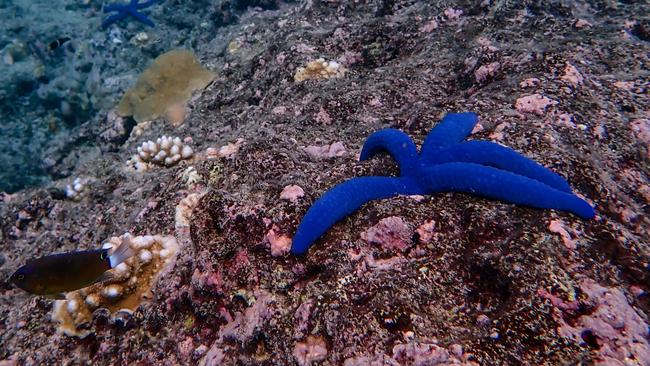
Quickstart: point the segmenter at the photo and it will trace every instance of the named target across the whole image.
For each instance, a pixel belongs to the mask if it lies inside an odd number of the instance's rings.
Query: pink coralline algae
[[[431,220],[426,222],[416,229],[416,233],[419,235],[418,239],[420,243],[427,243],[431,241],[434,235],[435,225],[435,221]]]
[[[287,185],[289,186],[285,186],[280,195],[280,198],[286,200],[293,202],[297,202],[299,198],[303,197],[304,195],[304,191],[300,186],[296,185]]]
[[[459,9],[449,8],[444,11],[444,16],[449,20],[456,20],[460,18],[463,15],[463,11]]]
[[[212,272],[211,271],[201,272],[197,267],[193,273],[191,279],[193,285],[198,288],[205,289],[212,289],[218,292],[222,292],[223,277],[220,271]]]
[[[559,115],[556,121],[556,124],[569,128],[577,128],[576,124],[573,122],[573,118],[572,114],[564,113]]]
[[[557,219],[551,221],[549,225],[549,230],[554,233],[559,234],[565,247],[568,249],[572,250],[576,249],[577,245],[577,241],[576,239],[580,232],[572,228],[566,226],[566,225],[561,219]]]
[[[648,325],[632,306],[628,302],[622,291],[618,288],[612,288],[604,287],[589,278],[580,283],[580,289],[588,298],[584,303],[576,301],[566,302],[543,290],[538,291],[540,295],[550,300],[555,308],[554,312],[556,320],[560,325],[558,329],[559,334],[579,344],[584,345],[588,342],[595,342],[598,358],[594,364],[599,365],[650,365],[650,345],[648,341],[649,331]],[[573,319],[573,315],[578,309],[587,307],[587,314],[581,315],[569,324],[565,319],[565,314]]]
[[[483,83],[485,81],[489,78],[493,77],[499,70],[502,65],[498,62],[494,62],[489,64],[480,66],[474,73],[476,81],[479,83]]]
[[[205,154],[206,158],[211,160],[220,158],[232,160],[236,157],[242,145],[244,144],[245,140],[240,138],[235,141],[234,143],[230,143],[218,149],[213,147],[207,148]]]
[[[326,159],[335,157],[339,157],[345,155],[347,151],[346,151],[345,147],[342,142],[336,142],[330,145],[318,146],[311,145],[303,148],[303,152],[304,151],[314,159]]]
[[[228,323],[221,327],[218,334],[218,338],[202,360],[200,365],[213,366],[220,365],[224,359],[226,351],[230,346],[231,341],[243,344],[251,340],[257,331],[270,319],[274,312],[271,306],[276,302],[271,294],[264,290],[256,290],[249,299],[255,302],[243,312],[236,312],[234,319],[226,312],[225,317],[229,319]]]
[[[398,344],[393,347],[391,356],[383,354],[377,354],[373,356],[361,356],[345,359],[343,366],[433,366],[437,365],[442,366],[452,365],[465,366],[478,366],[478,364],[467,359],[469,355],[463,355],[462,346],[456,344],[452,345],[447,349],[439,346],[433,342],[430,341],[426,342],[411,342],[403,344]]]
[[[552,106],[558,104],[558,102],[547,97],[539,94],[532,94],[534,95],[525,96],[520,98],[516,100],[515,107],[519,112],[528,113],[532,113],[541,116],[545,114],[547,107]]]
[[[564,75],[560,78],[563,80],[575,86],[582,84],[584,79],[583,77],[578,70],[578,69],[569,63],[567,63],[565,68],[564,71]]]
[[[244,313],[236,312],[234,320],[225,325],[220,329],[219,334],[221,340],[228,339],[236,340],[243,343],[251,338],[256,330],[267,320],[270,318],[273,312],[270,305],[276,302],[269,293],[263,290],[254,291],[255,303],[246,309]]]
[[[491,134],[489,135],[490,139],[499,141],[503,140],[505,136],[504,132],[506,129],[511,127],[511,124],[507,122],[503,122],[496,126]]]
[[[540,79],[536,78],[529,78],[524,80],[519,83],[520,87],[524,88],[525,87],[533,87],[539,84],[540,83]]]
[[[324,108],[321,107],[319,111],[316,115],[315,117],[315,121],[320,124],[329,124],[333,121],[331,117]]]
[[[288,112],[288,108],[285,106],[277,106],[272,109],[272,114],[278,116],[280,116],[285,114]]]
[[[295,334],[299,339],[308,329],[308,325],[314,303],[314,300],[307,300],[300,305],[296,310],[294,314],[294,320],[296,321],[295,330]]]
[[[412,244],[413,231],[409,227],[400,217],[393,216],[380,220],[379,223],[362,233],[361,238],[369,243],[377,244],[386,251],[397,251],[402,252]]]
[[[290,237],[286,235],[278,233],[278,228],[275,226],[269,230],[265,237],[265,241],[266,241],[270,244],[271,254],[273,256],[280,256],[284,255],[290,251],[292,241]]]
[[[647,145],[650,145],[650,119],[638,119],[630,122],[630,127],[635,134],[638,140],[642,142]]]
[[[293,354],[295,359],[300,366],[309,366],[316,362],[324,360],[327,355],[327,346],[325,341],[320,337],[310,336],[303,342],[298,342],[295,344]]]
[[[362,260],[357,265],[356,273],[360,278],[365,273],[369,271],[378,271],[397,270],[401,270],[398,268],[407,262],[407,261],[404,257],[400,256],[395,256],[390,258],[382,259],[375,259],[373,255],[364,251],[361,255]]]
[[[419,30],[420,32],[429,33],[437,29],[439,25],[436,19],[431,19],[425,24],[419,28]]]
[[[622,90],[631,91],[634,86],[635,83],[632,81],[618,81],[613,83],[613,86],[617,88]]]

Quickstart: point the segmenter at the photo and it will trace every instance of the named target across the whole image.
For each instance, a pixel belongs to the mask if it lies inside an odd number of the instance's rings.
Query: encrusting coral
[[[70,336],[83,338],[92,333],[88,326],[92,320],[94,312],[99,309],[106,309],[110,312],[112,321],[128,316],[137,308],[141,301],[153,297],[151,289],[161,271],[174,262],[178,248],[178,244],[175,238],[171,236],[150,235],[132,237],[127,233],[119,237],[112,237],[104,244],[104,248],[117,247],[124,240],[128,240],[132,248],[136,250],[136,254],[110,271],[111,279],[67,294],[65,300],[57,300],[53,306],[52,320],[59,324],[58,331]]]
[[[189,146],[184,144],[179,137],[162,136],[155,141],[157,142],[150,141],[144,142],[141,146],[137,148],[137,154],[135,154],[127,161],[127,165],[138,171],[146,171],[150,169],[155,165],[164,166],[173,166],[181,160],[189,159],[195,154]]]
[[[347,69],[335,61],[326,61],[322,58],[310,62],[304,67],[298,68],[294,76],[294,80],[297,82],[301,82],[308,79],[326,79],[343,77]]]
[[[117,108],[117,113],[121,116],[128,116],[132,115],[136,122],[140,122],[154,119],[166,112],[171,107],[177,108],[179,104],[187,103],[193,92],[204,88],[214,80],[215,74],[202,68],[202,67],[191,52],[182,50],[174,50],[157,57],[149,67],[140,76],[135,86],[125,93]]]

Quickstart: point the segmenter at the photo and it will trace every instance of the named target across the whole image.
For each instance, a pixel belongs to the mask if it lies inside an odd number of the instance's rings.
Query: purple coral
[[[608,288],[588,279],[581,282],[580,289],[589,298],[583,302],[566,302],[544,291],[539,291],[542,296],[549,299],[556,308],[556,319],[560,325],[558,329],[559,334],[585,346],[589,345],[596,348],[600,363],[610,365],[636,364],[646,366],[650,365],[650,343],[648,342],[649,326],[637,312],[628,302],[623,292],[618,288]],[[570,325],[565,316],[577,312],[582,304],[590,310],[587,314],[581,315]]]

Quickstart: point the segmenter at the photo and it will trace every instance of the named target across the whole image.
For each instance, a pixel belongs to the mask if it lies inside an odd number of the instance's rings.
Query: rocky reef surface
[[[59,113],[71,113],[71,125],[42,147],[49,175],[44,185],[2,194],[0,205],[0,365],[84,364],[201,365],[550,365],[567,364],[650,365],[649,323],[650,305],[650,97],[649,7],[645,2],[583,1],[320,1],[164,1],[145,11],[156,24],[154,29],[135,22],[116,24],[104,32],[82,33],[73,41],[93,46],[97,66],[81,67],[81,73],[101,72],[96,87],[106,97],[83,116],[59,105]],[[395,164],[387,157],[358,163],[358,152],[366,136],[386,126],[401,129],[418,142],[449,111],[475,111],[481,119],[470,139],[490,140],[509,146],[564,176],[574,190],[597,208],[597,217],[587,222],[567,213],[531,209],[456,193],[375,201],[330,229],[303,258],[287,254],[292,235],[310,204],[333,185],[355,176],[398,174]],[[83,325],[83,338],[65,335],[52,316],[55,301],[26,294],[5,281],[27,259],[56,252],[97,247],[126,231],[136,236],[174,237],[178,244],[175,260],[157,276],[149,294],[134,311],[117,318],[99,308]],[[154,58],[172,49],[191,49],[203,66],[216,74],[214,81],[175,113],[138,124],[115,113],[117,102]],[[176,164],[137,171],[126,164],[140,146],[163,136],[175,136],[194,153]],[[2,108],[26,108],[42,87],[36,78],[25,89],[3,90]],[[87,22],[100,21],[100,2],[88,1],[65,5]],[[18,66],[36,56],[27,51],[2,67]],[[75,94],[74,89],[62,88],[56,100]],[[74,57],[57,61],[64,67],[75,63]],[[0,10],[9,11],[15,4],[1,1]]]

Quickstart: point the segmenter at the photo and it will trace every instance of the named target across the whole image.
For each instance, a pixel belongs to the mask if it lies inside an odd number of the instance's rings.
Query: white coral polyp
[[[110,285],[104,288],[102,292],[105,297],[108,298],[114,299],[119,297],[123,294],[123,290],[122,286],[118,285],[114,284],[116,285]]]
[[[81,200],[88,192],[88,183],[90,183],[90,179],[75,178],[72,185],[66,185],[66,197],[75,201]]]
[[[127,163],[136,170],[143,171],[151,169],[153,165],[164,166],[168,167],[176,164],[182,160],[190,159],[194,154],[193,150],[188,146],[183,144],[179,137],[162,136],[156,140],[156,142],[151,141],[144,142],[141,146],[137,148],[137,154],[133,155]]]

